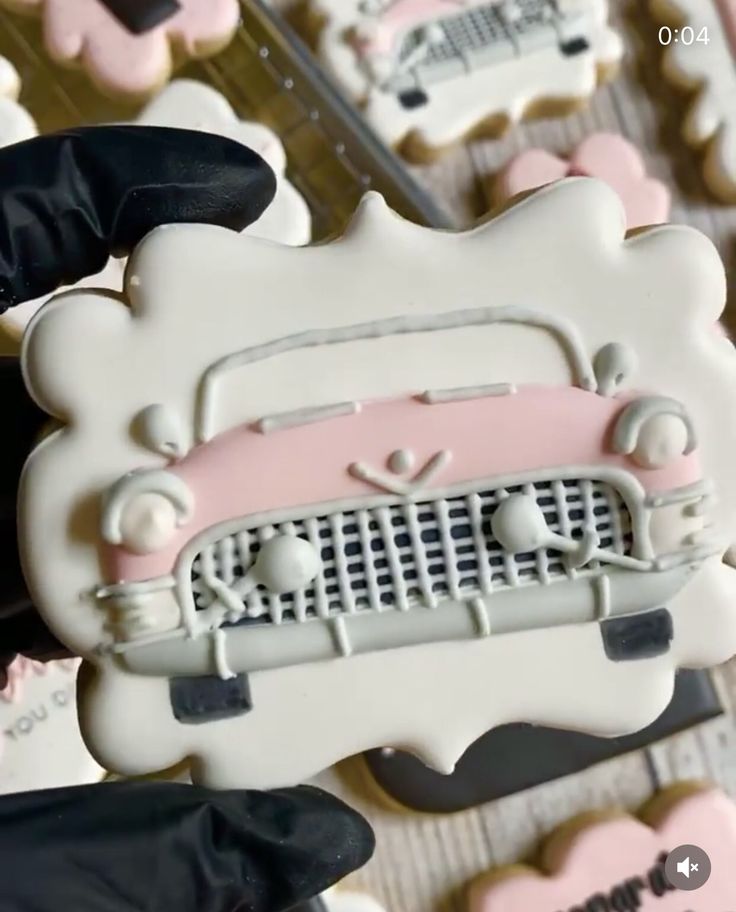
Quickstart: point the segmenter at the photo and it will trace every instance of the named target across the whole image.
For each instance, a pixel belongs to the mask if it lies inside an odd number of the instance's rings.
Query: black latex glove
[[[305,787],[269,792],[210,791],[196,786],[149,782],[103,784],[10,796],[0,799],[0,908],[5,912],[212,912],[273,912],[290,909],[321,891],[367,861],[374,845],[369,825],[337,799],[318,790]]]
[[[204,222],[241,230],[259,218],[276,193],[275,175],[256,153],[228,139],[200,132],[162,128],[118,126],[79,128],[0,149],[0,313],[12,305],[35,299],[100,271],[111,254],[125,256],[152,228],[165,223]],[[19,565],[16,526],[16,495],[21,468],[47,418],[25,393],[17,358],[0,359],[0,391],[5,427],[0,450],[0,688],[5,684],[4,670],[17,652],[44,660],[66,655],[32,607]]]
[[[192,786],[149,782],[106,784],[0,797],[0,912],[279,912],[306,901],[365,862],[373,850],[373,833],[361,817],[334,798],[315,789],[301,788],[268,793],[215,792]],[[275,175],[257,155],[239,144],[209,134],[154,128],[111,127],[82,129],[39,139],[0,150],[0,308],[36,298],[100,270],[111,253],[126,255],[149,230],[165,222],[210,222],[240,230],[257,219],[275,194]],[[4,686],[3,670],[18,651],[44,660],[66,654],[41,621],[31,603],[19,567],[16,534],[16,493],[21,468],[47,418],[27,397],[16,358],[0,359],[0,391],[5,420],[0,453],[0,682]]]

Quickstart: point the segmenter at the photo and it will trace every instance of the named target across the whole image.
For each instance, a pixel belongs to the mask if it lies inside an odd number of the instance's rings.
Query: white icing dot
[[[415,463],[415,456],[411,450],[404,449],[400,449],[391,453],[388,459],[388,466],[391,472],[395,474],[404,474],[412,469]]]

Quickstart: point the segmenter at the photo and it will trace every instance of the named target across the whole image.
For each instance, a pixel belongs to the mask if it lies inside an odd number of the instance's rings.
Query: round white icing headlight
[[[688,449],[689,432],[686,425],[680,416],[672,414],[659,414],[646,419],[639,430],[637,441],[630,457],[639,465],[648,469],[659,469],[669,464],[683,455]]]
[[[177,528],[177,511],[172,501],[162,494],[149,492],[136,495],[123,508],[120,519],[120,537],[122,546],[136,554],[147,554],[161,549],[171,540]]]
[[[164,548],[174,535],[176,530],[190,521],[194,510],[194,496],[184,481],[174,474],[165,470],[138,470],[123,476],[106,492],[102,514],[102,538],[109,544],[123,547],[136,554],[147,554]]]

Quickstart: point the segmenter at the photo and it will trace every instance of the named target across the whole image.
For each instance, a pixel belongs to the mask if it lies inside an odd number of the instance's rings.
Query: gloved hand
[[[39,138],[0,149],[0,311],[55,291],[59,287],[100,272],[110,255],[126,256],[148,232],[162,223],[205,222],[241,230],[259,218],[275,194],[275,175],[257,154],[238,143],[206,133],[162,128],[118,126],[82,128]],[[3,557],[0,578],[0,687],[4,686],[4,670],[17,652],[42,660],[69,655],[55,640],[32,607],[20,567],[16,526],[17,487],[22,467],[48,417],[28,398],[16,358],[0,358],[0,386],[5,430],[0,447],[0,546]]]
[[[14,912],[272,912],[289,909],[319,893],[367,860],[373,850],[373,835],[365,820],[336,799],[316,789],[300,788],[270,792],[213,792],[199,787],[157,782],[121,782],[0,797],[0,911]],[[110,254],[126,255],[149,230],[162,223],[205,221],[240,230],[258,218],[275,194],[275,176],[256,154],[224,138],[196,132],[150,128],[113,127],[80,129],[0,149],[0,309],[31,300],[100,270]],[[0,359],[0,389],[6,425],[0,448],[0,542],[3,558],[0,580],[0,688],[5,684],[2,672],[17,652],[45,660],[68,654],[54,639],[32,606],[20,569],[16,536],[16,492],[23,463],[47,418],[27,397],[16,358]]]

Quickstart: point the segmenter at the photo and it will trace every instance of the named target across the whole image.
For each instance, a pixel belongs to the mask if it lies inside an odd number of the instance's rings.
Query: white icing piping
[[[688,455],[698,446],[693,424],[683,405],[676,400],[660,396],[646,396],[635,400],[627,405],[615,425],[612,444],[615,451],[621,454],[630,455],[635,450],[640,430],[647,419],[655,416],[669,414],[680,418],[687,429],[687,441],[684,454]]]
[[[139,494],[158,494],[170,500],[176,511],[177,526],[181,527],[190,520],[194,510],[194,496],[186,484],[177,476],[165,470],[140,470],[128,473],[116,481],[106,492],[101,521],[101,533],[104,540],[113,546],[122,544],[121,524],[123,512],[133,497]]]
[[[299,409],[262,418],[256,423],[256,427],[259,432],[264,434],[330,419],[356,414],[362,410],[359,402],[343,402],[326,406]]]
[[[692,500],[701,500],[705,498],[715,498],[712,481],[706,479],[670,491],[653,493],[644,499],[644,506],[650,509],[682,503]]]
[[[489,397],[500,397],[514,394],[518,391],[513,383],[495,383],[497,384],[481,385],[449,389],[427,390],[418,397],[421,401],[427,404],[445,403],[456,401],[463,401]]]
[[[361,462],[352,463],[348,468],[348,472],[354,477],[391,493],[407,496],[415,494],[427,486],[446,466],[452,458],[451,451],[443,450],[432,456],[417,474],[410,480],[400,479],[373,468]]]
[[[595,390],[597,386],[593,368],[578,330],[572,322],[556,315],[542,313],[529,308],[507,306],[474,308],[429,315],[407,315],[328,329],[315,329],[274,340],[225,356],[210,366],[203,375],[198,392],[195,415],[196,440],[202,443],[212,438],[214,431],[214,406],[216,381],[222,373],[296,350],[392,336],[502,323],[526,325],[547,330],[556,336],[571,359],[575,382],[585,390]]]
[[[319,548],[319,530],[315,518],[330,512],[356,512],[360,529],[360,515],[364,510],[401,503],[402,498],[383,494],[365,498],[353,498],[307,505],[303,507],[264,512],[230,520],[211,527],[189,541],[180,553],[174,572],[177,601],[181,609],[183,621],[190,636],[194,636],[199,627],[195,606],[191,585],[191,565],[198,553],[221,537],[242,534],[248,529],[258,528],[267,523],[280,524],[284,522],[304,520],[309,539],[315,548]],[[643,562],[652,555],[648,526],[648,512],[643,508],[645,497],[644,490],[636,478],[625,470],[614,467],[576,467],[558,469],[540,476],[539,471],[501,477],[495,476],[432,491],[432,500],[471,495],[482,489],[493,489],[499,493],[504,486],[517,486],[528,481],[550,481],[560,514],[564,536],[567,519],[563,481],[589,478],[611,485],[623,499],[632,521],[633,544],[631,560],[638,558]],[[317,615],[322,618],[328,617],[328,601],[322,574],[318,574],[314,581]],[[391,606],[381,605],[376,580],[368,590],[374,592],[370,597],[378,600],[380,612]],[[576,576],[575,568],[566,568],[571,578]],[[567,524],[568,539],[571,530]]]

